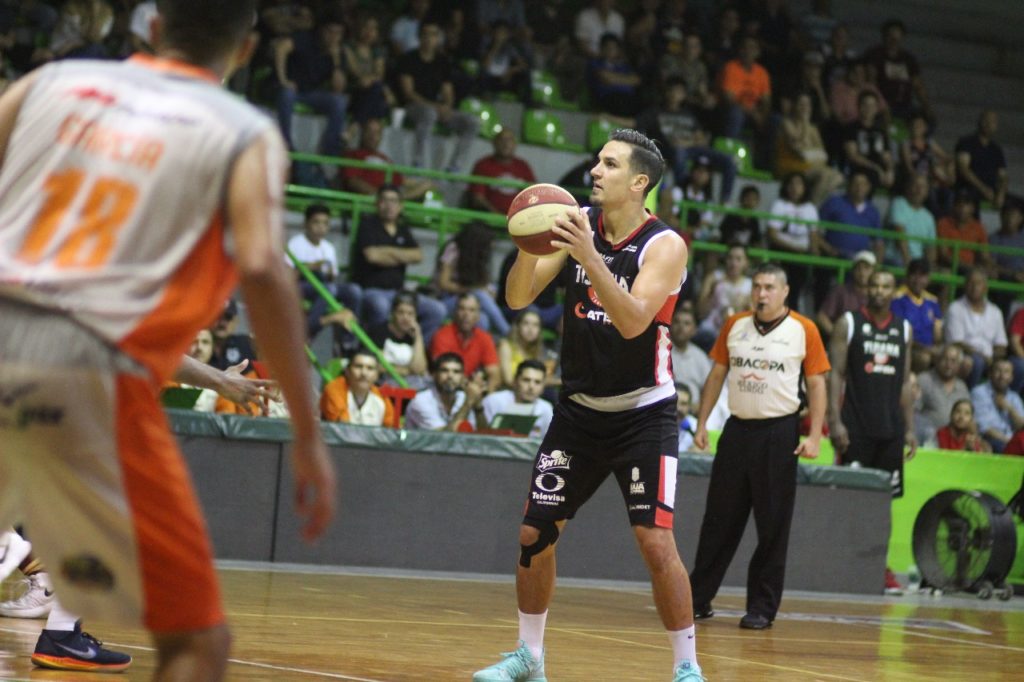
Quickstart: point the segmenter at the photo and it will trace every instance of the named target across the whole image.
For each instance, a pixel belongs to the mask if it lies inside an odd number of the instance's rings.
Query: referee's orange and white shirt
[[[741,419],[764,419],[794,414],[800,410],[800,385],[802,377],[828,372],[831,367],[818,330],[813,321],[791,310],[783,320],[764,334],[756,327],[752,311],[747,311],[731,316],[725,323],[709,355],[713,361],[727,367],[728,404],[731,415]]]

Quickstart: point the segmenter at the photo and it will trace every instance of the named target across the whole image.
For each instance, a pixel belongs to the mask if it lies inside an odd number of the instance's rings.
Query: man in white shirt
[[[693,311],[681,307],[674,312],[670,332],[670,336],[673,348],[671,354],[674,380],[676,384],[685,384],[694,398],[694,409],[698,408],[697,398],[700,394],[706,378],[712,367],[711,361],[703,350],[690,342],[697,330],[696,320]]]
[[[540,397],[543,391],[547,374],[545,365],[538,360],[528,359],[520,363],[514,376],[513,388],[495,392],[483,399],[482,404],[485,424],[490,425],[496,415],[503,414],[528,415],[538,417],[528,435],[534,438],[541,438],[547,430],[553,415],[553,407],[550,402]]]
[[[463,360],[458,354],[449,352],[439,355],[433,362],[433,373],[434,385],[421,391],[409,402],[405,415],[405,424],[407,429],[440,430],[453,432],[467,430],[463,423],[475,428],[478,416],[483,421],[482,401],[485,385],[477,379],[467,379],[464,374]]]
[[[330,210],[322,204],[310,204],[305,211],[304,232],[291,238],[287,246],[289,252],[315,275],[329,292],[357,317],[361,314],[362,289],[356,284],[338,282],[338,261],[335,246],[326,238],[330,227]],[[307,329],[310,340],[314,338],[324,325],[338,320],[328,315],[328,303],[321,297],[314,286],[297,272],[302,297],[310,303],[307,319]],[[344,331],[339,339],[342,346],[347,347],[350,333]],[[294,268],[292,260],[286,257],[287,264]]]
[[[598,54],[601,37],[607,33],[611,33],[621,40],[624,38],[625,24],[623,16],[613,8],[613,0],[594,0],[591,6],[580,11],[576,18],[575,25],[575,36],[580,47],[585,53],[588,58],[595,58]]]
[[[964,296],[951,303],[947,311],[944,332],[946,342],[960,345],[972,362],[969,374],[966,379],[969,387],[978,385],[994,358],[1006,357],[1008,343],[1002,311],[987,299],[988,282],[986,271],[980,268],[965,272]]]

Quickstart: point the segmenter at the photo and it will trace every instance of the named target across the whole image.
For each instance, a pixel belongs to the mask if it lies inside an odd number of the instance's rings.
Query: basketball
[[[548,255],[558,251],[550,243],[556,236],[552,230],[556,218],[567,215],[570,210],[578,210],[578,205],[574,197],[567,191],[555,185],[542,183],[529,186],[518,193],[511,203],[507,215],[508,230],[513,241],[519,249],[527,253],[538,256]]]

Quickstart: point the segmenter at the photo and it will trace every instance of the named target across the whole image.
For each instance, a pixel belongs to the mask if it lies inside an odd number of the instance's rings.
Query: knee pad
[[[530,519],[528,518],[523,520],[523,524],[536,528],[539,532],[539,537],[532,545],[521,545],[521,551],[519,565],[525,568],[530,568],[533,556],[537,555],[556,542],[560,534],[558,527],[553,521]]]

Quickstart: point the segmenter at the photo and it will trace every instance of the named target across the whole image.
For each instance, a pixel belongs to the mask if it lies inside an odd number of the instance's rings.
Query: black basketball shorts
[[[860,467],[878,469],[891,473],[892,496],[896,498],[902,497],[904,492],[903,479],[905,439],[903,435],[887,438],[874,438],[868,435],[851,433],[849,447],[842,457],[843,464],[852,466],[856,462]]]
[[[558,521],[573,518],[576,512],[596,491],[609,474],[614,474],[626,505],[631,525],[672,527],[677,474],[678,428],[675,397],[645,407],[621,412],[596,411],[569,400],[559,401],[554,410],[554,416],[535,459],[525,514],[527,518],[544,521]]]

